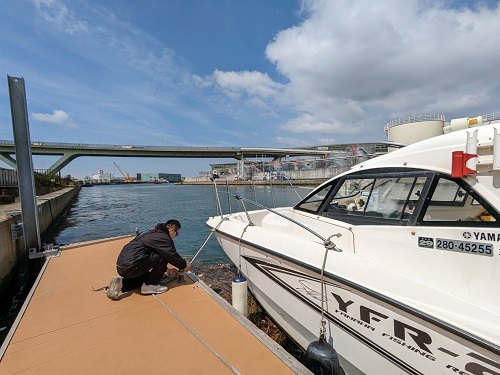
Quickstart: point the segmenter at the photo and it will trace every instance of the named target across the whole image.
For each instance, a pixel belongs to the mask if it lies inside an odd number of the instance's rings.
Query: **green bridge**
[[[267,157],[272,157],[276,160],[286,156],[327,155],[337,152],[343,147],[343,151],[348,145],[313,147],[292,149],[284,148],[273,148],[257,147],[253,148],[231,147],[178,147],[111,145],[82,144],[39,142],[31,142],[31,149],[32,155],[51,155],[62,156],[48,169],[56,173],[76,158],[82,156],[134,157],[206,158],[231,158],[242,160],[246,157],[263,155]],[[15,150],[14,141],[0,140],[0,160],[16,169]],[[377,143],[379,149],[387,149],[387,143]]]

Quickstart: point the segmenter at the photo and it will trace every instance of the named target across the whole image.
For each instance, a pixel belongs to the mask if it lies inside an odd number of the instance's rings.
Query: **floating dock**
[[[191,273],[180,283],[176,280],[168,284],[170,290],[162,294],[145,296],[135,292],[124,293],[117,301],[109,300],[104,291],[92,291],[91,287],[100,287],[108,284],[111,277],[116,275],[115,261],[120,250],[132,238],[128,236],[67,246],[60,254],[46,261],[15,323],[0,350],[0,375],[13,374],[168,374],[311,374],[306,368]]]

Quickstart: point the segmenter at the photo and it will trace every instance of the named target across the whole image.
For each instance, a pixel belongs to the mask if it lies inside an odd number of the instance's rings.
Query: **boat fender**
[[[308,347],[306,353],[306,367],[316,375],[345,375],[344,371],[340,365],[337,353],[333,347],[327,342],[323,336],[320,336],[319,340],[311,343]]]
[[[241,313],[245,316],[248,316],[247,291],[247,281],[245,277],[239,272],[232,280],[232,303],[233,307],[237,309]]]

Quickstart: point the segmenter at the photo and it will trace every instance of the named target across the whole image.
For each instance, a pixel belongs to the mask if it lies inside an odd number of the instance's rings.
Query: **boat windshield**
[[[419,225],[446,225],[461,226],[473,222],[477,225],[496,226],[498,214],[461,179],[452,179],[448,177],[431,173],[415,172],[413,173],[387,173],[376,176],[348,175],[332,181],[299,203],[295,208],[301,210],[355,224],[386,225],[403,225],[420,223]]]
[[[334,214],[341,212],[347,215],[356,216],[361,216],[369,218],[382,218],[397,219],[408,218],[412,213],[427,177],[388,177],[384,178],[346,179],[337,191],[329,204],[324,207],[323,211],[328,217],[330,212]]]

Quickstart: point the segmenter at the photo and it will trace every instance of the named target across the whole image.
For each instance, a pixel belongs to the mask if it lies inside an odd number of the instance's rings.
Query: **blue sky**
[[[24,78],[26,84],[31,140],[44,142],[163,146],[296,147],[334,143],[385,141],[384,125],[392,119],[413,114],[442,113],[448,118],[469,117],[499,111],[500,9],[498,1],[362,0],[251,0],[16,0],[0,0],[0,139],[13,140],[6,75]],[[191,159],[154,159],[81,157],[66,166],[62,173],[80,177],[102,170],[117,173],[113,160],[132,175],[141,172],[180,173],[184,176],[196,176],[211,163],[225,160]],[[55,157],[34,157],[35,169],[49,168]]]

